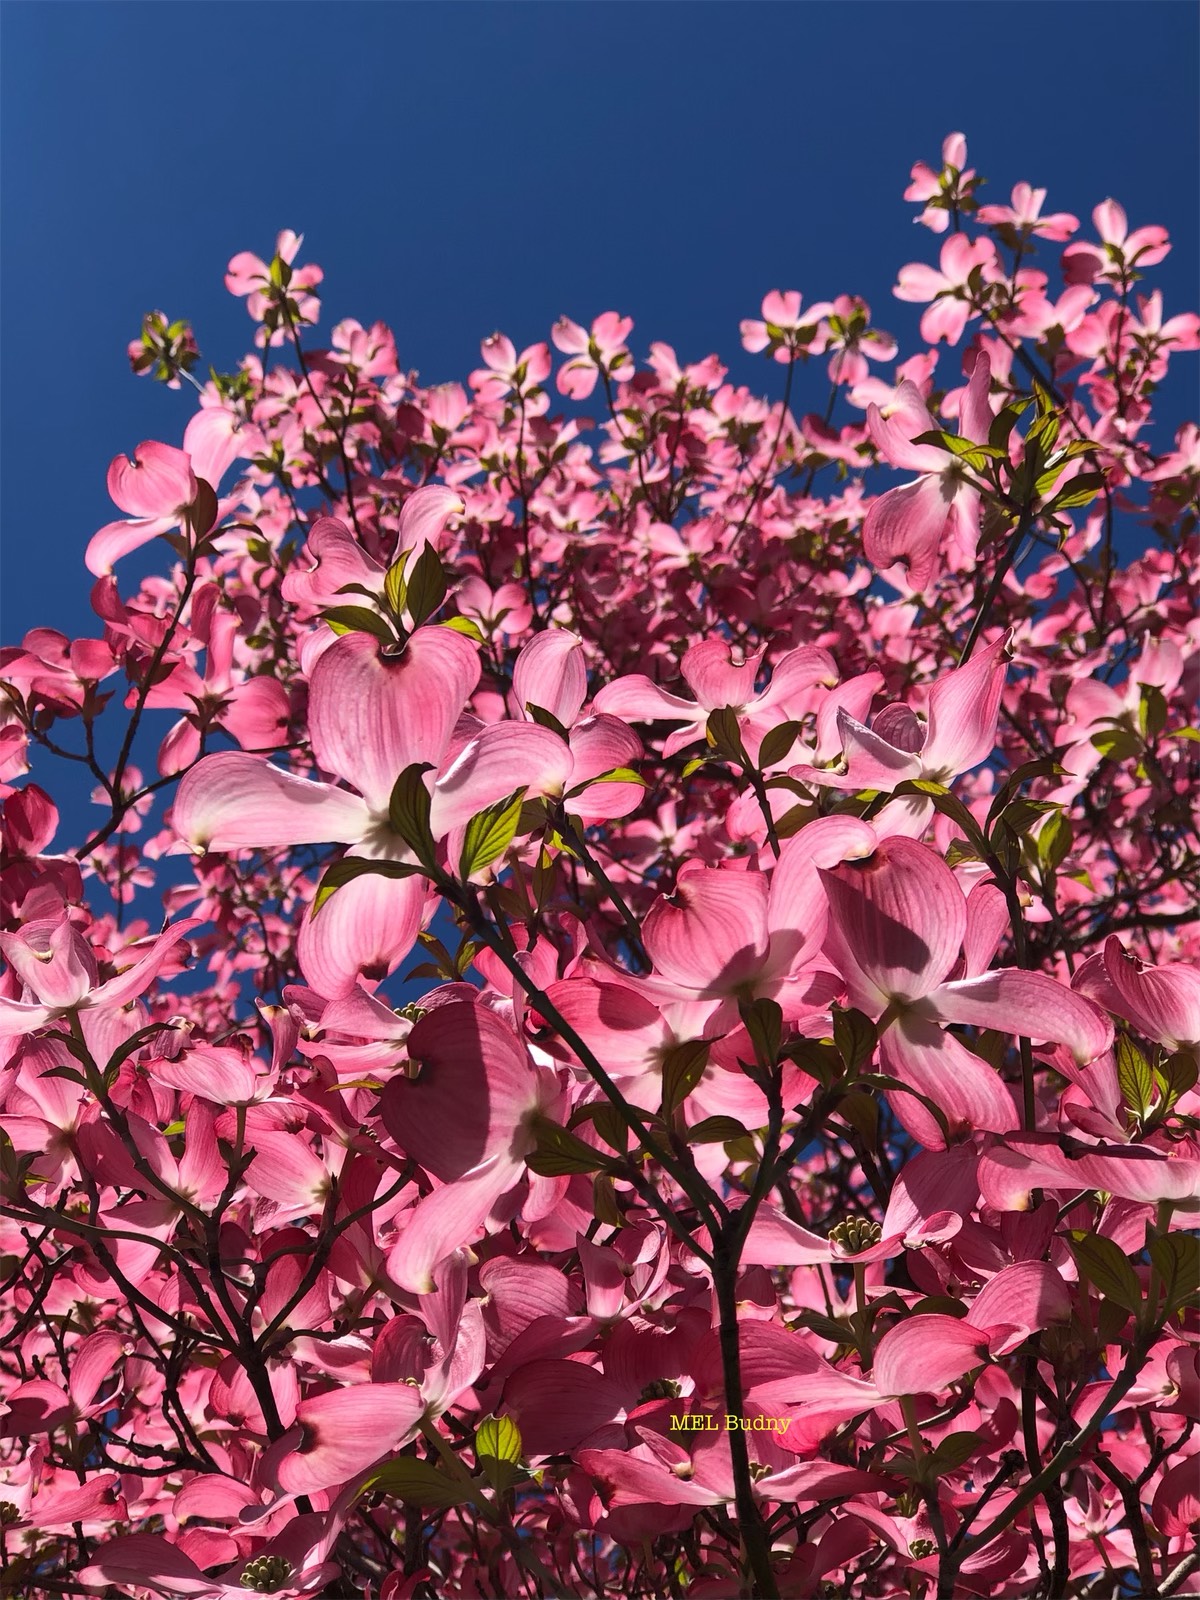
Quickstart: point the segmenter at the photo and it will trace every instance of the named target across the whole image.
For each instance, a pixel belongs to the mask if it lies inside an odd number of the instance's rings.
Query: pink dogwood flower
[[[973,569],[980,535],[980,493],[960,459],[937,445],[914,443],[922,434],[939,429],[917,387],[904,379],[888,407],[868,406],[868,428],[881,457],[893,466],[919,473],[913,482],[888,491],[871,502],[863,527],[864,552],[872,565],[890,575],[898,562],[905,565],[907,586],[916,594],[926,590],[944,564],[956,571]],[[978,354],[961,404],[960,425],[963,436],[975,442],[986,442],[992,421],[989,391],[991,368],[987,354]]]
[[[905,838],[886,839],[871,857],[820,872],[830,906],[826,952],[845,979],[851,1004],[879,1022],[883,1068],[941,1110],[951,1138],[978,1129],[1005,1132],[1018,1126],[1012,1095],[994,1069],[969,1050],[948,1027],[962,1024],[1068,1045],[1078,1062],[1091,1062],[1112,1044],[1112,1025],[1097,1007],[1043,974],[1005,968],[952,978],[967,931],[967,904],[953,874],[933,849]],[[948,1138],[934,1114],[915,1096],[892,1090],[888,1096],[901,1123],[926,1148],[943,1148]]]

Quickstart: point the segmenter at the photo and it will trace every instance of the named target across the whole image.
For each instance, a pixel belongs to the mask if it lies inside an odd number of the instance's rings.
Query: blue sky
[[[120,3],[17,3],[3,7],[2,598],[4,640],[38,621],[83,629],[89,618],[82,548],[112,512],[103,484],[108,460],[148,436],[178,442],[191,402],[129,374],[123,348],[149,307],[193,318],[206,359],[229,366],[246,347],[250,322],[221,286],[225,262],[239,248],[267,252],[279,226],[305,231],[307,256],[325,266],[328,309],[394,324],[403,361],[431,381],[462,377],[477,361],[478,339],[499,326],[520,342],[543,336],[560,312],[585,319],[610,306],[636,317],[635,347],[663,337],[687,357],[737,354],[737,324],[771,287],[799,287],[810,300],[848,289],[867,295],[882,325],[907,333],[914,311],[889,299],[895,266],[937,247],[899,197],[914,158],[935,158],[945,131],[962,127],[997,199],[1019,178],[1050,184],[1050,203],[1084,215],[1109,192],[1128,200],[1132,220],[1168,224],[1177,246],[1159,276],[1176,310],[1195,302],[1198,12],[1186,3],[739,3],[353,3]],[[745,358],[738,375],[770,384],[770,368]]]
[[[403,362],[431,382],[462,378],[477,364],[479,339],[499,327],[521,344],[545,336],[560,312],[585,321],[608,307],[635,316],[634,349],[664,338],[687,360],[718,350],[741,381],[777,387],[779,372],[740,352],[737,327],[771,287],[800,288],[808,300],[857,291],[911,351],[918,309],[891,300],[895,269],[907,259],[936,259],[937,245],[900,197],[915,158],[936,159],[944,133],[961,128],[996,200],[1020,177],[1050,187],[1050,206],[1086,216],[1108,193],[1126,201],[1132,221],[1167,224],[1176,249],[1155,275],[1174,311],[1196,304],[1197,10],[1174,0],[939,3],[617,3],[396,3],[11,0],[1,8],[0,164],[4,217],[0,314],[0,639],[13,643],[34,623],[95,634],[82,555],[90,534],[114,514],[103,484],[109,459],[149,436],[179,443],[192,400],[130,375],[124,352],[147,308],[193,319],[205,358],[226,369],[246,350],[252,325],[221,284],[228,257],[246,247],[267,255],[281,226],[306,233],[305,257],[324,266],[326,311],[393,324]],[[1163,409],[1173,420],[1195,411],[1195,370],[1182,364]],[[125,586],[157,558],[153,548],[119,568]],[[816,372],[797,409],[820,408],[825,382]]]

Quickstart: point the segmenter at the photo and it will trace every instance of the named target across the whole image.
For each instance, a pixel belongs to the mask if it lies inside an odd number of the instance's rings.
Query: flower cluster
[[[145,441],[108,472],[116,519],[87,544],[95,638],[37,627],[0,653],[0,1552],[15,1593],[173,1597],[696,1596],[1004,1597],[1200,1593],[1197,1522],[1200,905],[1196,425],[1165,439],[1153,402],[1172,357],[1200,347],[1200,325],[1143,284],[1170,241],[1105,200],[1087,230],[1025,182],[988,206],[958,133],[906,191],[939,241],[937,262],[902,266],[895,295],[923,306],[920,345],[904,355],[861,298],[772,291],[740,333],[781,398],[736,385],[716,355],[688,363],[611,310],[522,350],[496,332],[465,383],[423,387],[385,327],[344,320],[316,347],[320,274],[285,231],[270,261],[239,253],[225,278],[257,329],[241,367],[199,383],[191,327],[151,312],[130,354],[135,370],[199,397],[179,446]],[[98,807],[88,838],[62,841],[58,806],[78,768]],[[121,580],[133,552],[161,557],[141,582]]]

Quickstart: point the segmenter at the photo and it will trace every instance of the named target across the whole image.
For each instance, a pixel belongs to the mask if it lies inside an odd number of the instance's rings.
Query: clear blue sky
[[[900,198],[912,160],[936,158],[944,132],[961,127],[998,200],[1018,177],[1049,184],[1051,205],[1085,216],[1108,192],[1128,202],[1132,221],[1166,223],[1177,248],[1158,276],[1175,310],[1196,304],[1197,9],[1175,0],[939,3],[515,3],[202,3],[10,0],[0,10],[2,33],[2,636],[9,643],[36,621],[89,631],[84,543],[113,513],[103,485],[108,459],[148,436],[178,442],[191,401],[129,374],[123,348],[151,306],[193,319],[206,358],[228,367],[246,347],[251,324],[221,285],[226,260],[243,247],[267,254],[279,226],[306,232],[306,257],[324,265],[326,308],[395,326],[402,360],[430,381],[460,378],[476,363],[479,338],[499,326],[520,342],[543,337],[561,311],[583,320],[610,306],[636,317],[635,347],[664,337],[686,357],[738,355],[737,324],[771,287],[799,287],[809,300],[847,289],[867,295],[881,324],[906,335],[916,318],[888,294],[897,264],[937,250]],[[1194,373],[1178,377],[1174,414],[1191,408]],[[742,357],[736,375],[769,385],[771,369]]]

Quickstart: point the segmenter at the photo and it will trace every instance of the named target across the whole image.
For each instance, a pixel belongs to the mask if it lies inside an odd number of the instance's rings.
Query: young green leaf
[[[460,877],[465,880],[489,866],[505,853],[515,836],[521,813],[526,786],[522,786],[506,798],[474,815],[467,824],[459,865]]]

